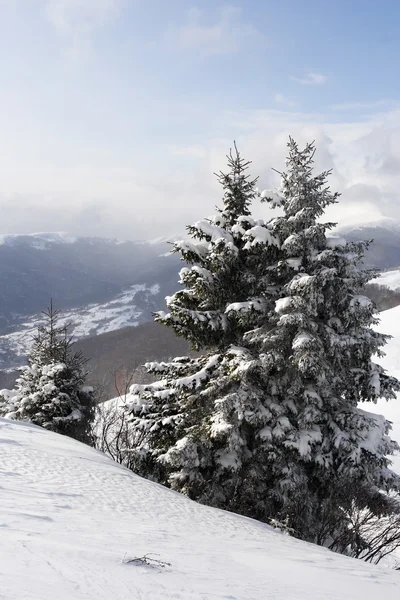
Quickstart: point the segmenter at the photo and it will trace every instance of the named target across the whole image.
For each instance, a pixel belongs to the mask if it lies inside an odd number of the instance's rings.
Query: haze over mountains
[[[16,356],[23,356],[28,349],[32,333],[40,320],[40,313],[48,304],[51,297],[56,308],[62,310],[62,320],[72,324],[71,334],[78,339],[130,325],[135,325],[151,320],[151,312],[163,304],[165,295],[174,291],[178,260],[175,256],[166,255],[169,248],[166,243],[124,242],[100,238],[73,238],[60,234],[35,234],[28,236],[2,236],[0,248],[0,334],[8,336],[0,338],[0,365],[4,367],[13,366]]]
[[[393,219],[388,218],[380,220],[375,223],[369,223],[358,226],[349,226],[338,228],[339,233],[348,241],[373,240],[373,242],[365,255],[364,265],[367,269],[373,267],[382,270],[394,269],[400,266],[400,222]]]
[[[175,272],[173,257],[164,257],[168,249],[167,243],[126,242],[100,238],[72,238],[62,234],[34,234],[17,236],[2,236],[0,248],[0,306],[1,312],[0,333],[12,332],[22,317],[33,315],[41,310],[48,304],[50,296],[58,308],[64,310],[95,303],[101,305],[117,298],[123,291],[132,286],[140,284],[150,287],[160,279],[160,285],[164,286],[170,279],[169,275]]]
[[[77,238],[58,233],[26,235],[5,235],[0,237],[0,370],[11,370],[26,362],[26,356],[32,342],[32,337],[41,319],[41,312],[48,304],[51,296],[56,307],[61,310],[61,323],[71,323],[70,334],[79,341],[78,345],[91,360],[90,367],[93,382],[101,380],[108,394],[115,393],[112,370],[128,373],[148,359],[163,359],[173,355],[186,353],[189,345],[183,340],[179,340],[166,328],[152,323],[152,312],[164,308],[166,296],[177,290],[178,274],[182,264],[176,255],[169,254],[171,247],[168,237],[150,241],[124,242],[102,238]],[[339,229],[340,235],[348,240],[373,239],[373,243],[366,254],[364,265],[384,270],[400,268],[400,222],[387,219],[358,227]],[[374,281],[395,289],[400,286],[400,278],[387,273],[382,279]],[[0,376],[0,387],[11,384],[15,378],[15,373],[7,374],[3,372]]]

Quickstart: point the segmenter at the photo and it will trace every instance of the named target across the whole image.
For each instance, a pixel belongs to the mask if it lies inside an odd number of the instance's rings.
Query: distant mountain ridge
[[[382,270],[394,269],[400,266],[400,222],[389,218],[385,218],[374,222],[357,225],[339,227],[334,231],[349,241],[374,240],[365,255],[364,266],[368,268],[376,268]]]
[[[169,254],[170,246],[166,241],[125,241],[102,238],[78,238],[62,233],[0,235],[0,368],[7,368],[21,364],[31,344],[33,332],[40,322],[42,312],[48,305],[51,297],[56,308],[61,310],[62,322],[72,322],[71,334],[78,339],[150,321],[153,311],[163,308],[165,296],[171,294],[176,289],[179,260],[177,256]]]
[[[178,258],[164,255],[170,250],[168,245],[164,243],[123,242],[101,238],[74,238],[65,234],[46,234],[27,235],[0,235],[0,334],[12,332],[22,317],[34,315],[46,307],[51,296],[57,308],[65,310],[87,305],[91,303],[101,304],[112,300],[127,288],[133,285],[145,285],[150,287],[156,283],[162,288],[166,286],[170,290],[169,281],[176,278]]]
[[[154,284],[150,286],[145,284],[136,284],[128,288],[107,302],[98,304],[94,303],[84,306],[61,311],[58,319],[59,325],[69,326],[69,332],[74,341],[103,334],[129,326],[135,326],[151,320],[153,311],[158,309],[163,303],[164,298],[160,296],[160,284]],[[0,336],[0,369],[23,364],[26,356],[29,352],[38,326],[45,323],[45,318],[40,313],[27,318],[22,318],[14,324],[14,331]]]
[[[45,232],[41,233],[19,234],[0,234],[0,246],[4,245],[11,246],[24,244],[37,249],[44,249],[52,244],[67,243],[76,243],[77,238],[63,232]]]
[[[167,236],[156,240],[128,242],[102,238],[76,238],[63,233],[42,233],[29,235],[0,235],[0,370],[23,364],[32,340],[32,335],[41,319],[40,311],[46,307],[51,296],[56,307],[61,309],[61,322],[72,322],[71,331],[76,340],[82,340],[83,348],[93,360],[92,370],[97,378],[109,359],[109,370],[116,366],[129,370],[137,357],[140,362],[151,358],[163,359],[174,355],[174,346],[179,355],[186,347],[165,328],[147,329],[147,324],[152,321],[152,312],[165,308],[165,297],[178,289],[178,274],[182,264],[178,256],[169,254],[172,242],[180,236]],[[375,239],[367,253],[364,266],[386,270],[400,268],[400,223],[389,218],[377,222],[350,227],[339,227],[334,233],[350,241]],[[389,275],[373,282],[391,287],[394,275]],[[142,345],[148,333],[151,344],[144,344],[147,349],[144,357]],[[132,325],[144,327],[136,333],[130,330]]]

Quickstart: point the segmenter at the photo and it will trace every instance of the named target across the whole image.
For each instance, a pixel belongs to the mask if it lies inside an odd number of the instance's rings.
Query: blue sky
[[[211,213],[220,196],[212,172],[224,166],[224,156],[235,138],[246,157],[254,161],[254,171],[265,186],[278,184],[270,167],[282,168],[286,141],[289,132],[302,142],[315,138],[318,146],[317,167],[333,167],[332,185],[344,193],[342,202],[330,216],[342,222],[375,219],[380,215],[400,216],[397,199],[400,180],[400,80],[398,76],[400,3],[396,0],[338,0],[329,3],[324,0],[240,0],[229,3],[206,0],[53,0],[0,0],[0,228],[2,233],[67,229],[71,233],[129,238],[158,236],[181,230],[185,224]],[[265,217],[265,207],[254,207]]]

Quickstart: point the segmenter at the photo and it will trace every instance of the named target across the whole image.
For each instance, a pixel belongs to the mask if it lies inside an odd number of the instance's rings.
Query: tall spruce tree
[[[304,538],[321,543],[338,540],[348,525],[345,516],[355,504],[378,513],[394,509],[393,501],[380,493],[399,489],[400,478],[389,469],[389,458],[399,447],[388,436],[391,426],[383,417],[359,409],[359,403],[394,398],[400,384],[372,359],[380,356],[389,336],[377,333],[372,327],[378,323],[375,306],[363,293],[364,286],[376,273],[357,268],[368,243],[349,244],[338,238],[326,236],[335,224],[318,222],[325,208],[338,200],[339,194],[332,194],[326,182],[330,171],[313,176],[314,144],[308,144],[302,152],[290,138],[286,173],[282,173],[282,187],[279,195],[269,200],[274,206],[279,205],[285,215],[274,220],[271,228],[281,241],[282,263],[290,266],[291,270],[281,298],[276,302],[275,315],[259,328],[244,335],[246,343],[258,353],[264,379],[277,402],[288,407],[287,419],[280,420],[280,431],[270,427],[264,433],[279,448],[273,462],[273,478],[277,483],[275,509],[279,518],[284,519]]]
[[[15,389],[11,391],[2,390],[3,402],[0,397],[0,414],[12,419],[29,421],[44,428],[76,439],[90,445],[94,442],[91,430],[95,408],[93,389],[85,385],[86,372],[85,367],[87,361],[80,352],[73,352],[73,343],[68,334],[68,326],[58,325],[59,311],[54,310],[52,301],[49,308],[43,313],[46,320],[45,324],[39,326],[28,360],[28,366],[23,368],[20,376],[17,380]]]
[[[258,196],[256,182],[248,176],[249,162],[244,161],[235,147],[228,157],[229,172],[217,175],[223,190],[223,205],[213,217],[198,222],[187,228],[192,239],[175,243],[174,249],[188,265],[181,270],[180,283],[185,287],[167,299],[168,313],[161,312],[156,315],[156,320],[173,328],[176,333],[188,339],[194,349],[207,353],[198,358],[181,357],[170,363],[148,363],[148,370],[161,378],[155,384],[143,386],[137,385],[131,387],[133,397],[131,430],[136,442],[135,470],[145,476],[169,485],[169,468],[161,457],[183,437],[187,429],[203,423],[203,419],[213,412],[213,404],[198,402],[197,391],[212,374],[223,358],[223,353],[240,342],[244,334],[274,309],[279,287],[271,268],[279,254],[279,243],[263,221],[253,219],[250,213],[251,202]],[[132,465],[132,452],[129,456]]]
[[[266,309],[258,312],[253,310],[241,329],[235,325],[236,337],[225,326],[220,326],[217,348],[196,359],[177,359],[171,363],[148,365],[163,378],[151,386],[133,386],[132,391],[133,426],[138,433],[137,451],[144,473],[201,502],[229,509],[264,520],[279,520],[303,539],[333,545],[349,527],[345,516],[357,505],[377,513],[394,510],[393,501],[384,493],[400,489],[400,478],[390,470],[388,457],[399,447],[387,436],[391,425],[382,417],[359,409],[360,402],[394,397],[400,384],[372,360],[373,355],[380,356],[388,337],[373,331],[377,320],[373,303],[362,294],[363,285],[375,274],[357,268],[366,244],[349,244],[326,235],[334,224],[318,222],[327,206],[337,201],[339,194],[332,194],[327,186],[328,172],[313,176],[314,145],[309,143],[303,151],[290,139],[286,173],[282,174],[282,190],[270,199],[271,205],[279,204],[284,215],[259,226],[273,243],[250,246],[254,254],[263,253],[263,262],[257,262],[261,277],[257,293]],[[160,319],[174,323],[176,330],[200,349],[208,334],[194,304],[190,322],[178,311]],[[228,307],[239,319],[244,306],[246,316],[253,299],[240,297]],[[280,294],[271,311],[271,289]],[[212,323],[223,323],[226,307]],[[232,289],[226,279],[226,291]],[[193,295],[189,286],[186,297]]]
[[[176,334],[189,340],[193,349],[225,348],[241,339],[244,333],[258,321],[260,314],[266,314],[270,308],[271,300],[277,289],[273,284],[266,266],[271,265],[271,257],[277,256],[277,241],[262,221],[257,221],[252,218],[250,209],[252,201],[258,196],[257,181],[248,175],[249,163],[243,159],[235,146],[227,157],[229,170],[226,174],[221,172],[216,176],[223,189],[223,206],[214,216],[197,222],[187,228],[191,239],[175,243],[173,252],[178,253],[189,266],[183,268],[180,273],[180,284],[184,287],[170,297],[166,297],[168,313],[162,312],[156,313],[155,320],[172,328]],[[237,306],[237,302],[243,302],[242,307]]]

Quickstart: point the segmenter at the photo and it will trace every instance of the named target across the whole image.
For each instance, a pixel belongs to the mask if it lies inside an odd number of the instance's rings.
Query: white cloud
[[[87,31],[91,31],[104,25],[118,16],[121,6],[121,0],[48,0],[46,7],[46,13],[49,21],[59,32],[73,34],[78,30]]]
[[[395,108],[397,103],[390,100],[383,99],[373,102],[366,103],[362,102],[344,103],[332,105],[331,109],[335,111],[351,111],[356,110],[371,111],[377,109],[384,109]]]
[[[204,158],[206,155],[206,150],[204,146],[195,145],[187,146],[183,146],[173,145],[168,148],[171,155],[180,156],[195,158]]]
[[[170,129],[168,138],[155,139],[154,143],[142,144],[140,136],[130,145],[120,146],[113,136],[105,136],[111,143],[99,143],[91,133],[80,136],[74,131],[46,129],[26,110],[25,103],[10,94],[0,94],[0,129],[3,135],[0,150],[0,191],[9,197],[0,197],[1,233],[39,230],[68,231],[73,234],[114,236],[127,239],[159,236],[182,231],[186,225],[214,212],[215,205],[221,203],[222,193],[213,173],[226,168],[226,155],[235,138],[244,158],[253,161],[251,173],[260,176],[260,187],[274,187],[280,180],[270,167],[283,170],[286,153],[286,143],[290,133],[301,144],[316,139],[316,170],[333,168],[330,186],[343,194],[339,204],[328,213],[329,219],[344,223],[375,220],[380,214],[400,218],[400,109],[350,119],[348,114],[319,114],[288,110],[266,110],[234,112],[214,112],[211,119],[207,106],[202,113],[196,105],[185,115],[184,123],[196,122],[196,134],[189,125],[187,131]],[[142,119],[134,114],[115,116],[113,126],[131,132],[136,119]],[[174,120],[182,115],[182,106],[167,105],[164,118]],[[256,203],[254,209],[255,217],[270,218],[268,207]],[[88,101],[87,110],[92,110],[92,102]],[[79,107],[86,110],[80,99]]]
[[[383,215],[400,219],[400,109],[378,114],[369,115],[358,121],[345,118],[342,122],[332,121],[328,115],[310,115],[297,113],[260,112],[249,119],[247,129],[245,121],[240,115],[242,130],[240,143],[249,159],[253,157],[255,172],[261,174],[261,183],[268,187],[278,184],[277,176],[268,167],[283,168],[286,151],[285,144],[290,133],[301,145],[311,140],[315,139],[317,149],[315,164],[317,170],[334,168],[330,181],[332,188],[342,193],[339,204],[329,209],[328,218],[341,223],[368,222]]]
[[[299,78],[292,76],[291,79],[303,85],[320,85],[326,83],[328,77],[322,74],[313,72],[309,72],[305,78]]]
[[[214,23],[205,23],[205,13],[197,8],[193,8],[188,11],[186,23],[180,27],[170,27],[167,32],[166,39],[168,44],[181,50],[192,50],[207,56],[232,54],[239,51],[246,44],[260,41],[264,38],[255,27],[243,21],[241,9],[231,6],[225,6],[221,11],[219,19]]]
[[[283,105],[289,107],[293,107],[297,104],[296,103],[290,100],[280,93],[276,93],[274,97],[275,102],[278,104]]]
[[[85,62],[92,51],[93,39],[96,30],[103,27],[117,18],[120,13],[123,0],[47,0],[45,12],[48,20],[58,33],[65,37],[67,41],[67,46],[64,52],[65,57],[69,63],[76,63]]]

